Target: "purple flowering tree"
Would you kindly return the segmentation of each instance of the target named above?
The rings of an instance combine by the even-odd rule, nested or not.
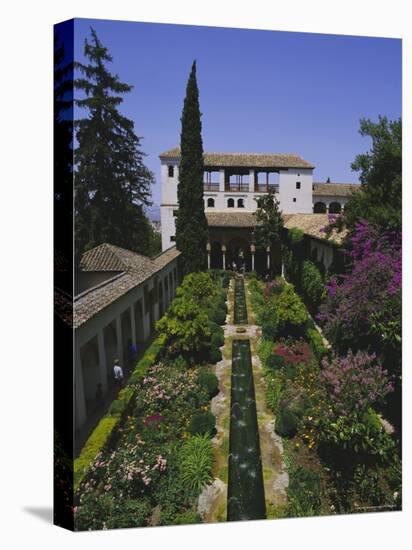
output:
[[[365,220],[357,224],[351,238],[349,253],[350,264],[346,275],[339,278],[333,276],[327,285],[327,296],[321,307],[318,317],[326,335],[339,353],[344,353],[350,348],[357,350],[363,349],[375,352],[385,360],[400,366],[401,323],[401,270],[402,266],[401,247],[401,236],[399,232],[388,232],[381,234]]]

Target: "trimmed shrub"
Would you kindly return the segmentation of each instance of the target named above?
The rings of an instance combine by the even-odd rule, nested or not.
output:
[[[205,371],[201,370],[198,376],[198,380],[199,384],[207,393],[210,399],[217,395],[219,391],[219,383],[218,379],[215,374],[206,370]]]
[[[226,320],[226,310],[223,308],[217,305],[211,307],[206,310],[206,312],[210,320],[214,322],[219,325],[221,325],[225,324]]]
[[[289,336],[292,335],[297,336],[303,333],[305,324],[308,319],[308,314],[305,305],[295,291],[293,285],[287,283],[284,287],[281,293],[274,303],[275,309],[277,313],[279,321],[279,335]]]
[[[306,335],[308,340],[314,354],[318,360],[322,358],[327,352],[326,348],[324,345],[323,340],[321,335],[316,328],[307,328]]]
[[[319,306],[323,296],[325,289],[324,281],[321,272],[313,262],[309,260],[305,260],[302,265],[301,284],[301,288],[305,297],[312,308],[317,309]]]
[[[281,408],[276,419],[276,431],[280,436],[285,437],[292,437],[296,435],[300,420],[297,414],[292,410],[288,408]]]
[[[223,346],[224,344],[224,335],[222,330],[222,333],[218,332],[216,332],[212,333],[211,340],[211,344],[215,347],[219,348]]]
[[[209,361],[211,364],[215,364],[220,361],[222,360],[222,353],[220,349],[216,346],[212,344],[211,343],[209,350]]]
[[[215,429],[216,421],[215,417],[210,411],[198,411],[194,413],[191,419],[188,430],[193,435],[199,434],[200,435],[205,435],[212,436],[215,434],[216,428]]]

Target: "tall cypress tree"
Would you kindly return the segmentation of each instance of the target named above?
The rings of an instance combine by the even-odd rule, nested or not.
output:
[[[113,60],[106,47],[102,45],[95,31],[91,28],[91,41],[85,40],[85,57],[89,60],[89,64],[75,63],[82,76],[75,80],[75,87],[84,92],[84,97],[76,100],[77,106],[88,110],[88,116],[76,121],[78,147],[75,152],[75,240],[77,257],[86,250],[105,242],[145,253],[150,242],[150,226],[142,208],[150,203],[150,186],[153,182],[153,175],[145,166],[143,160],[144,154],[140,149],[140,138],[134,133],[134,123],[119,112],[118,107],[123,101],[122,94],[132,91],[132,86],[121,82],[117,76],[110,73],[105,65]]]
[[[208,234],[208,229],[206,217],[204,212],[203,191],[203,177],[204,173],[203,150],[201,131],[201,115],[199,105],[199,94],[196,77],[196,63],[194,60],[188,82],[181,120],[181,154],[178,193],[178,199],[179,207],[176,222],[176,247],[182,254],[182,269],[185,274],[191,272],[205,270],[207,263],[206,249]]]

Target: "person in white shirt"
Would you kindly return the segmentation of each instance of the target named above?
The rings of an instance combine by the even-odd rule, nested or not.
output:
[[[124,375],[123,374],[123,370],[121,366],[119,365],[119,361],[117,358],[114,362],[113,372],[114,374],[114,378],[117,385],[121,386],[122,384]]]

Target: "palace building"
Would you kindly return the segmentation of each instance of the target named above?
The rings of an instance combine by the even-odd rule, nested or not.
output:
[[[313,182],[314,165],[295,154],[231,153],[204,153],[204,206],[209,228],[208,259],[209,267],[230,268],[240,255],[244,260],[246,270],[261,271],[276,263],[275,252],[256,250],[252,238],[253,229],[256,225],[255,212],[257,208],[257,199],[272,189],[276,193],[284,219],[286,229],[294,227],[300,228],[312,240],[319,241],[317,245],[324,248],[326,243],[336,245],[339,240],[338,235],[330,242],[326,240],[322,230],[327,223],[327,213],[342,213],[351,193],[359,188],[359,184],[323,183]],[[175,220],[178,210],[177,191],[179,179],[180,148],[175,148],[161,154],[161,218],[162,250],[166,250],[175,244]],[[331,253],[324,252],[323,257],[324,264],[331,264]]]

